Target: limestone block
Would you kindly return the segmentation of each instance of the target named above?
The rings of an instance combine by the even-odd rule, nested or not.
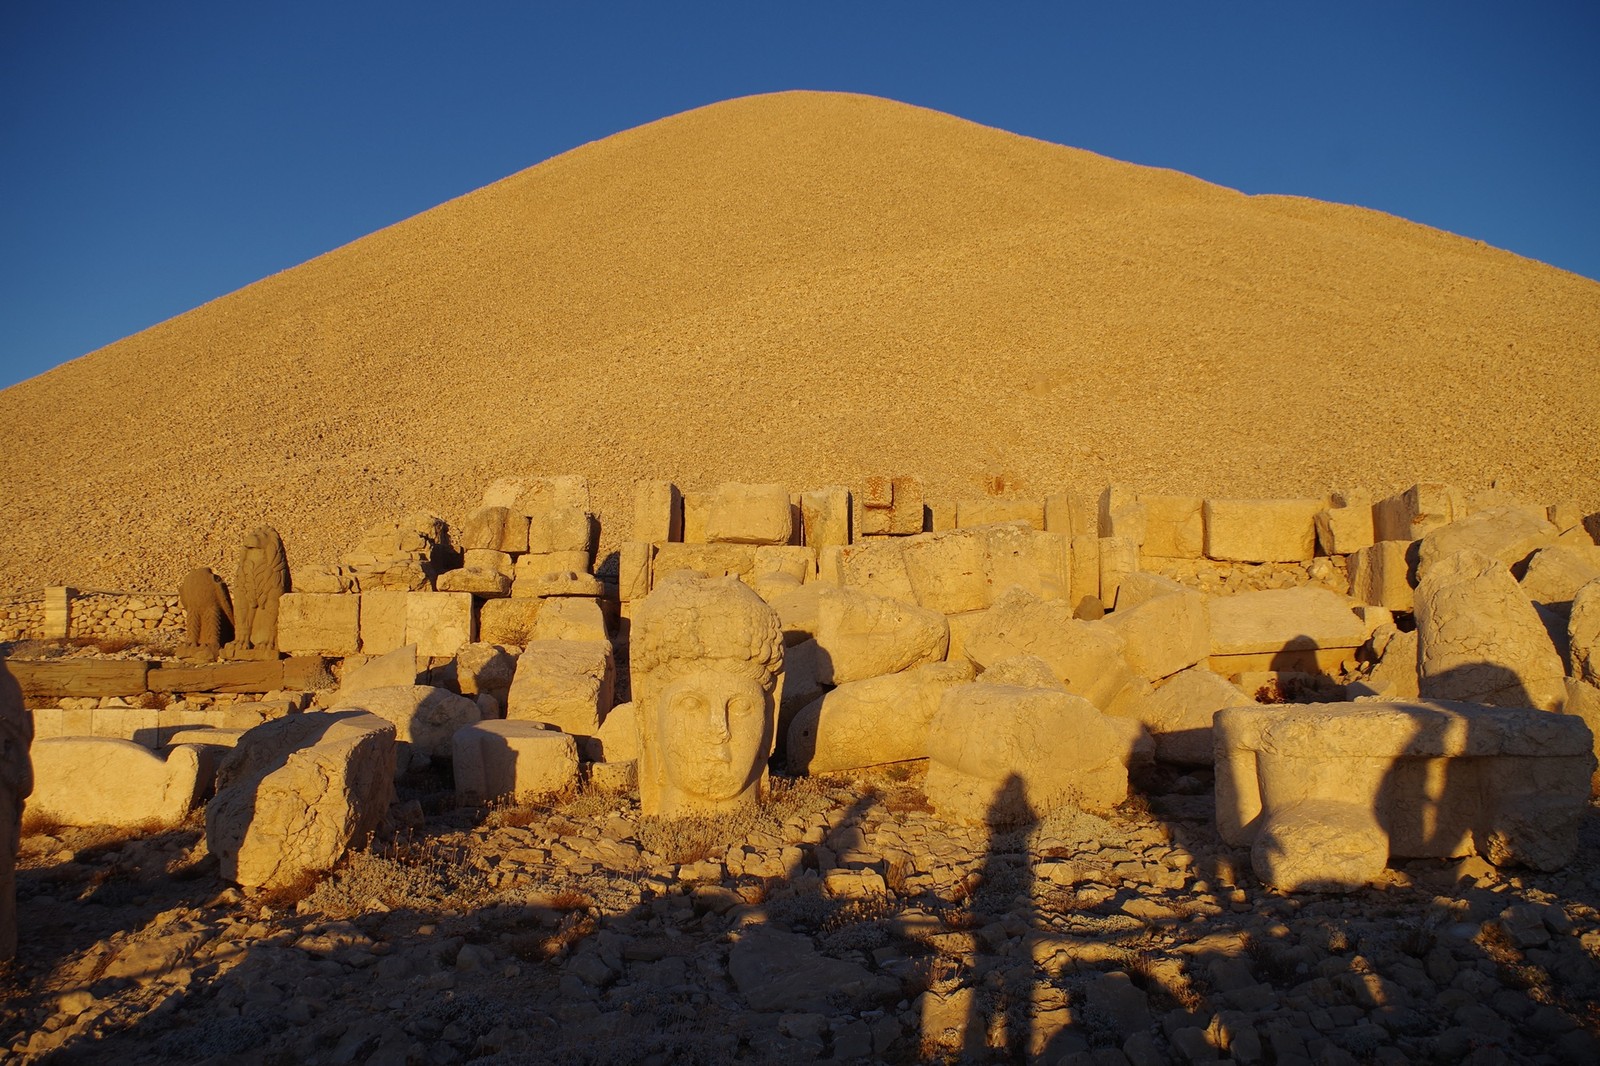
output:
[[[1139,571],[1139,547],[1137,541],[1124,537],[1103,537],[1099,539],[1098,551],[1099,571],[1098,582],[1100,602],[1108,609],[1114,607],[1117,601],[1118,590],[1124,577]]]
[[[343,568],[332,563],[291,567],[291,591],[299,593],[319,593],[328,594],[357,592],[356,576]]]
[[[793,538],[793,522],[788,490],[783,486],[776,484],[753,485],[728,482],[718,486],[712,501],[706,527],[707,542],[765,545],[787,545]]]
[[[1530,599],[1538,603],[1554,605],[1570,603],[1580,588],[1592,581],[1600,578],[1600,546],[1569,545],[1564,544],[1538,549],[1529,560],[1520,584]]]
[[[152,822],[167,828],[179,824],[197,805],[204,787],[198,751],[189,745],[176,748],[164,757],[131,740],[90,736],[65,736],[35,740],[31,752],[34,790],[28,802],[28,809],[71,826],[109,825],[128,829]]]
[[[915,599],[903,555],[904,539],[884,537],[858,542],[841,549],[838,554],[840,582],[843,586],[913,604]]]
[[[1411,611],[1414,604],[1415,562],[1420,543],[1397,540],[1384,540],[1357,551],[1349,557],[1352,597],[1362,602],[1385,607],[1397,611]]]
[[[458,802],[470,805],[543,798],[576,788],[580,768],[576,740],[570,735],[526,721],[495,720],[470,724],[457,730],[453,738],[453,772]]]
[[[985,555],[984,563],[990,603],[1013,587],[1019,587],[1041,599],[1067,599],[1070,590],[1071,570],[1070,538],[1060,534],[1038,531],[1021,522],[985,526],[980,528]]]
[[[591,510],[591,496],[587,479],[577,475],[553,476],[501,479],[492,484],[486,492],[482,502],[483,506],[502,505],[510,507],[514,512],[532,518],[549,510],[568,509],[586,512]]]
[[[837,545],[842,546],[850,543],[850,519],[851,507],[849,490],[838,485],[801,493],[801,507],[803,542],[813,548]]]
[[[1114,722],[1085,700],[1065,692],[975,682],[948,689],[928,731],[929,768],[924,788],[929,801],[941,817],[1000,825],[1032,822],[1065,805],[1104,812],[1127,798],[1128,789],[1127,765],[1132,753],[1132,737],[1124,724]]]
[[[751,571],[752,575],[782,574],[794,578],[797,585],[813,580],[816,573],[816,552],[814,548],[799,546],[760,546],[755,549]]]
[[[747,544],[668,543],[657,544],[653,569],[652,588],[668,575],[677,571],[691,571],[710,577],[732,576],[741,578],[750,576],[754,570],[755,546]]]
[[[488,693],[503,696],[511,685],[516,668],[519,651],[516,647],[487,643],[471,643],[462,645],[456,656],[458,688],[466,696]]]
[[[970,662],[928,664],[899,673],[841,684],[798,712],[787,731],[787,762],[792,774],[822,773],[927,757],[929,728],[945,693],[953,686],[972,682],[975,672]]]
[[[1372,509],[1369,504],[1328,508],[1317,512],[1314,521],[1317,543],[1324,555],[1347,555],[1371,547],[1375,542],[1375,530]]]
[[[481,642],[494,644],[522,646],[533,638],[536,623],[543,601],[536,598],[512,598],[487,601],[481,606],[478,637]]]
[[[1419,676],[1419,643],[1417,632],[1403,632],[1390,624],[1379,627],[1374,633],[1372,640],[1377,659],[1367,679],[1376,690],[1387,693],[1389,698],[1400,699],[1416,698],[1420,695]]]
[[[452,754],[451,737],[457,728],[481,720],[481,712],[476,701],[441,688],[425,685],[399,685],[340,693],[330,709],[334,711],[360,710],[394,724],[394,741],[411,745],[411,750],[434,759],[448,760]]]
[[[1125,644],[1120,634],[1103,622],[1087,622],[1074,619],[1071,608],[1063,601],[1041,601],[1018,590],[1004,595],[992,608],[974,617],[962,634],[963,653],[981,669],[1017,655],[1036,655],[1045,661],[1070,692],[1083,697],[1102,710],[1116,707],[1124,691],[1137,680],[1123,655]]]
[[[707,541],[706,533],[711,507],[715,497],[714,492],[686,491],[683,494],[683,542],[687,544],[703,544]]]
[[[1205,556],[1204,500],[1196,497],[1140,495],[1139,502],[1144,510],[1145,523],[1141,551],[1142,558],[1168,558],[1199,559]]]
[[[1119,594],[1119,608],[1104,622],[1122,637],[1125,645],[1123,656],[1136,673],[1153,681],[1175,674],[1205,660],[1210,655],[1211,639],[1205,597],[1198,592],[1156,575],[1134,574],[1124,579]]]
[[[463,568],[468,569],[487,571],[503,574],[509,578],[515,575],[513,555],[502,551],[486,549],[468,549],[463,552]]]
[[[301,593],[285,593],[278,600],[278,649],[289,654],[318,654],[341,655],[356,654],[360,649],[360,599],[358,595]]]
[[[916,603],[920,606],[947,614],[983,609],[989,605],[987,544],[980,532],[973,530],[955,530],[947,532],[922,534],[906,539],[901,559]]]
[[[1536,549],[1555,544],[1558,531],[1545,517],[1541,508],[1492,508],[1465,516],[1435,529],[1422,538],[1419,550],[1419,566],[1424,569],[1431,563],[1464,550],[1479,552],[1521,572],[1521,565]]]
[[[1378,502],[1373,508],[1375,535],[1378,540],[1417,541],[1431,531],[1467,515],[1468,511],[1464,494],[1454,487],[1440,483],[1419,483],[1401,493]]]
[[[1206,556],[1214,560],[1257,563],[1310,561],[1314,557],[1316,544],[1314,516],[1328,505],[1326,499],[1272,500],[1240,500],[1208,499],[1205,503]]]
[[[460,547],[466,551],[489,550],[501,553],[519,554],[528,551],[528,518],[507,506],[479,507],[469,517],[460,535]]]
[[[1558,709],[1565,695],[1564,667],[1543,623],[1504,563],[1469,549],[1424,565],[1417,592],[1416,607],[1421,695],[1432,698],[1468,700],[1502,706]]]
[[[566,581],[569,575],[587,575],[592,567],[592,557],[587,552],[553,552],[549,553],[529,553],[518,558],[513,565],[512,598],[527,598],[545,595],[552,584]]]
[[[64,639],[69,636],[71,627],[71,607],[72,589],[60,586],[51,586],[43,589],[43,624],[42,635],[44,639]]]
[[[1366,620],[1355,612],[1353,600],[1325,588],[1309,586],[1289,589],[1252,591],[1228,596],[1207,597],[1206,603],[1211,635],[1211,667],[1217,670],[1223,657],[1231,657],[1235,671],[1245,669],[1303,670],[1313,673],[1324,670],[1353,655],[1369,636]]]
[[[1590,685],[1600,687],[1600,579],[1586,584],[1574,595],[1568,625],[1568,634],[1573,676]]]
[[[250,891],[291,885],[307,873],[331,870],[351,846],[364,846],[386,814],[394,795],[395,725],[371,714],[310,712],[269,721],[247,732],[224,760],[218,772],[217,795],[206,807],[207,848],[220,860],[219,874]]]
[[[1126,487],[1111,485],[1102,490],[1097,502],[1097,529],[1101,537],[1122,537],[1132,542],[1137,546],[1141,546],[1147,534],[1148,522],[1148,512],[1137,493]]]
[[[411,592],[406,601],[406,643],[417,644],[419,655],[426,657],[452,657],[461,645],[477,638],[472,594],[456,592]]]
[[[592,568],[592,559],[598,539],[598,524],[594,515],[585,509],[573,507],[552,507],[530,517],[528,550],[529,554],[582,553],[591,563],[581,568],[586,571]]]
[[[945,658],[950,634],[943,614],[851,588],[822,587],[819,593],[817,643],[820,652],[818,680],[824,684],[839,684],[896,672]]]
[[[1201,665],[1179,672],[1159,683],[1143,698],[1127,708],[1126,714],[1140,722],[1153,738],[1156,760],[1182,766],[1212,766],[1214,757],[1213,717],[1217,711],[1229,707],[1254,705],[1253,701],[1236,686]]]
[[[956,504],[956,525],[958,529],[1003,523],[1021,522],[1036,530],[1044,531],[1045,527],[1044,502],[1040,500],[1022,500],[987,498],[959,500]]]
[[[1097,604],[1102,603],[1100,581],[1100,541],[1097,534],[1073,534],[1070,543],[1071,565],[1070,587],[1072,608],[1076,612],[1084,606],[1086,600],[1092,600]]]
[[[925,505],[926,517],[925,532],[944,532],[956,529],[955,503],[948,501],[928,501]]]
[[[485,599],[509,597],[512,586],[512,577],[497,570],[465,567],[440,574],[435,585],[440,593],[469,593]]]
[[[684,540],[683,523],[683,496],[672,482],[663,480],[640,480],[634,482],[634,520],[631,537],[636,542],[680,542]]]
[[[600,579],[585,570],[549,570],[535,577],[532,570],[522,574],[513,587],[513,598],[539,598],[564,597],[597,598],[607,594],[606,586]],[[534,558],[526,555],[524,559]]]
[[[533,627],[531,639],[535,641],[559,640],[565,641],[604,642],[609,639],[604,610],[596,599],[562,597],[545,599]]]
[[[1218,831],[1230,845],[1252,845],[1255,870],[1270,885],[1287,891],[1351,889],[1371,880],[1389,858],[1448,858],[1476,852],[1495,864],[1522,863],[1546,870],[1561,868],[1574,855],[1594,765],[1593,736],[1581,719],[1523,708],[1500,708],[1443,701],[1394,701],[1223,709],[1215,718]]]
[[[650,591],[655,549],[651,543],[643,541],[627,541],[622,544],[619,550],[618,596],[621,601],[626,602],[642,599]]]
[[[923,484],[919,478],[874,476],[866,479],[857,491],[851,494],[852,516],[852,536],[856,541],[865,536],[888,535],[909,535],[925,531],[925,502]]]
[[[610,763],[631,762],[638,758],[639,747],[638,722],[634,704],[630,701],[616,705],[604,714],[595,738],[598,746],[598,760]]]
[[[377,590],[360,593],[359,619],[362,653],[369,655],[382,655],[408,644],[406,627],[409,592],[401,591]]]
[[[591,751],[602,719],[613,703],[615,670],[611,647],[606,641],[534,640],[519,657],[507,701],[507,718],[544,723],[580,738],[580,751],[589,759],[599,753]]]
[[[791,647],[815,636],[818,624],[819,604],[823,586],[818,583],[811,583],[797,588],[792,588],[767,602],[779,616],[786,647]]]
[[[754,592],[736,580],[680,573],[660,583],[638,607],[633,618],[630,670],[640,738],[638,773],[641,812],[647,816],[677,817],[755,806],[764,793],[767,762],[773,753],[784,651],[778,617]]]

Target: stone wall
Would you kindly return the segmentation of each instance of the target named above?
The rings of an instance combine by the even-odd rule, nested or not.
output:
[[[47,590],[36,596],[22,596],[0,602],[0,641],[69,637],[108,640],[124,639],[142,643],[169,644],[181,641],[185,630],[184,616],[177,596],[173,594],[68,590]],[[47,620],[46,601],[50,591],[65,592],[68,622],[66,633],[52,632]]]
[[[0,641],[12,641],[41,637],[44,625],[44,604],[42,595],[29,596],[0,600]]]

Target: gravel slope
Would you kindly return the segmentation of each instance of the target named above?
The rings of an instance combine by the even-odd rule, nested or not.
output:
[[[1600,283],[1376,212],[1287,197],[1250,197],[1174,172],[1138,167],[875,97],[788,92],[716,104],[589,144],[0,392],[0,592],[65,582],[83,587],[169,588],[196,562],[230,571],[242,532],[266,519],[282,530],[293,563],[330,560],[375,519],[426,508],[459,522],[494,476],[577,472],[591,477],[609,543],[627,534],[631,479],[666,476],[694,488],[730,479],[782,480],[797,490],[874,473],[921,473],[936,496],[974,496],[996,475],[1026,494],[1114,480],[1150,491],[1244,495],[1315,494],[1340,485],[1386,491],[1426,477],[1483,487],[1493,475],[1530,498],[1600,505]]]

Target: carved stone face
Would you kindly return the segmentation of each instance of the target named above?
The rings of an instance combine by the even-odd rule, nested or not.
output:
[[[740,795],[758,779],[770,744],[766,693],[758,682],[748,677],[713,671],[698,671],[674,680],[663,692],[657,708],[665,774],[672,785],[685,794],[715,802],[728,801]]]

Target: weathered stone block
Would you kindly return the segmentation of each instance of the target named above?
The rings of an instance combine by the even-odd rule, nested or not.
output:
[[[340,691],[345,694],[371,688],[415,685],[418,679],[419,667],[416,645],[406,645],[355,666],[347,661],[347,669],[341,680]]]
[[[1317,512],[1314,521],[1318,546],[1325,555],[1347,555],[1371,547],[1375,542],[1375,530],[1371,505],[1367,504],[1328,508]]]
[[[1375,536],[1379,541],[1390,540],[1417,541],[1434,529],[1466,516],[1468,512],[1465,497],[1457,488],[1439,483],[1420,483],[1401,493],[1384,499],[1373,506]]]
[[[969,499],[956,501],[956,528],[968,528],[1001,523],[1022,522],[1034,529],[1043,531],[1045,527],[1044,502],[1040,500],[1019,500],[987,497],[979,499]]]
[[[1424,569],[1431,563],[1464,550],[1479,552],[1521,572],[1521,565],[1536,549],[1555,544],[1558,532],[1546,519],[1541,508],[1512,508],[1496,508],[1471,514],[1434,529],[1422,538],[1419,550],[1419,564]]]
[[[485,643],[522,646],[534,637],[536,623],[543,601],[535,598],[513,598],[487,601],[480,607],[478,640]]]
[[[1362,602],[1388,608],[1395,611],[1409,611],[1413,608],[1416,560],[1419,542],[1385,540],[1354,552],[1349,559],[1352,597]]]
[[[923,534],[907,539],[903,549],[903,566],[916,603],[920,606],[947,614],[983,609],[989,605],[987,545],[980,532],[972,530],[956,530],[947,532]]]
[[[1120,585],[1125,577],[1139,571],[1139,544],[1132,539],[1125,537],[1101,537],[1098,546],[1099,572],[1098,576],[1099,598],[1107,610],[1115,606]]]
[[[621,601],[626,602],[642,599],[650,592],[655,549],[651,543],[643,541],[627,541],[622,544],[619,551],[618,596]]]
[[[500,553],[518,554],[528,550],[528,517],[505,506],[479,508],[469,517],[460,535],[460,547],[466,551],[490,550]]]
[[[1137,673],[1152,681],[1167,677],[1205,660],[1210,655],[1211,637],[1204,596],[1173,581],[1150,574],[1133,574],[1124,579],[1119,592],[1119,608],[1105,620],[1124,640],[1124,658]]]
[[[308,872],[331,870],[351,846],[363,846],[378,826],[392,801],[395,766],[394,724],[369,714],[315,712],[289,716],[262,724],[243,736],[219,768],[217,795],[205,808],[208,851],[220,860],[219,874],[250,891],[291,885]]]
[[[1235,673],[1247,670],[1296,670],[1311,673],[1324,672],[1353,655],[1370,634],[1365,619],[1355,612],[1353,601],[1326,588],[1310,587],[1255,591],[1228,596],[1208,597],[1206,602],[1211,634],[1211,668],[1220,673]]]
[[[453,736],[453,772],[458,801],[467,805],[547,797],[573,789],[578,782],[579,762],[576,740],[571,735],[526,721],[484,721],[460,728]]]
[[[1138,499],[1144,510],[1144,532],[1141,550],[1142,558],[1169,558],[1198,559],[1205,556],[1204,500],[1196,497],[1142,495]]]
[[[1205,501],[1206,556],[1214,560],[1258,563],[1309,561],[1314,557],[1316,544],[1314,516],[1328,505],[1326,499],[1276,500],[1237,500],[1209,499]]]
[[[1584,585],[1600,578],[1600,546],[1567,545],[1563,544],[1537,550],[1529,560],[1520,584],[1527,596],[1535,602],[1551,605],[1569,604]]]
[[[201,780],[199,752],[188,746],[177,747],[164,757],[135,741],[104,736],[65,736],[34,741],[31,751],[34,790],[28,802],[29,809],[70,826],[103,825],[130,828],[151,822],[170,827],[178,824],[194,809],[209,781]]]
[[[595,739],[598,746],[598,760],[609,763],[633,762],[639,756],[639,726],[634,705],[631,701],[614,706],[604,713]]]
[[[1128,791],[1127,767],[1138,725],[1108,718],[1085,700],[1065,692],[978,683],[949,688],[930,726],[928,742],[929,766],[924,792],[941,817],[1000,825],[1032,822],[1065,805],[1091,810],[1107,810],[1126,799]]]
[[[634,522],[630,539],[642,542],[680,542],[684,539],[683,526],[683,498],[677,487],[668,480],[640,480],[634,482]]]
[[[975,671],[969,662],[929,664],[899,673],[839,685],[798,712],[787,731],[787,761],[792,774],[815,774],[927,757],[929,728],[945,693],[952,687],[972,681]]]
[[[558,554],[581,553],[587,564],[579,568],[586,572],[592,568],[592,560],[598,538],[598,524],[595,516],[586,510],[570,507],[561,507],[544,510],[530,518],[528,550],[530,554]]]
[[[755,546],[747,544],[713,544],[695,543],[673,544],[657,544],[653,569],[652,588],[668,575],[679,570],[694,571],[710,577],[731,576],[744,578],[753,574]]]
[[[1595,764],[1592,735],[1581,719],[1537,711],[1435,701],[1226,708],[1215,717],[1218,826],[1224,840],[1236,846],[1251,844],[1257,876],[1282,891],[1352,889],[1373,880],[1389,858],[1447,858],[1476,852],[1495,864],[1524,863],[1546,871],[1559,868],[1572,858]]]
[[[406,643],[416,644],[420,655],[428,657],[451,657],[461,645],[476,640],[476,622],[472,594],[453,592],[411,592],[406,601]]]
[[[609,638],[604,611],[596,599],[560,597],[545,599],[533,627],[532,641],[562,640],[567,641],[604,642]]]
[[[824,684],[838,684],[888,674],[944,659],[950,634],[944,616],[940,613],[856,590],[823,587],[819,593],[817,643],[819,651],[818,680]]]
[[[1419,644],[1420,690],[1423,697],[1468,700],[1501,706],[1559,709],[1565,695],[1564,666],[1543,623],[1504,563],[1469,549],[1423,566],[1415,607]]]
[[[278,650],[290,654],[350,655],[360,651],[360,599],[358,595],[336,594],[287,593],[280,596],[278,610]]]
[[[475,701],[442,688],[425,685],[398,685],[392,687],[372,688],[340,693],[330,710],[337,711],[359,710],[393,723],[395,727],[394,740],[411,746],[410,750],[434,759],[448,760],[451,756],[451,737],[457,728],[480,720],[482,712]]]
[[[902,553],[905,541],[897,537],[883,537],[858,542],[841,549],[838,554],[839,578],[843,586],[910,603],[916,602]]]
[[[407,644],[407,608],[410,592],[379,590],[360,593],[359,621],[362,653],[369,655],[381,655]]]
[[[764,545],[786,545],[793,539],[793,519],[788,490],[784,486],[775,484],[754,485],[727,483],[718,486],[712,501],[706,527],[707,542]]]
[[[972,619],[962,627],[962,652],[981,669],[1018,655],[1035,655],[1044,660],[1069,691],[1086,699],[1102,710],[1114,708],[1137,679],[1123,656],[1125,644],[1121,635],[1103,622],[1089,622],[1073,619],[1072,608],[1063,601],[1042,601],[1019,591],[1012,591],[985,612],[966,617]]]
[[[512,586],[512,577],[495,569],[460,568],[440,574],[435,585],[440,592],[467,593],[486,599],[509,597]]]
[[[597,757],[598,751],[585,751],[597,736],[602,718],[613,702],[615,671],[610,644],[596,641],[538,640],[529,644],[520,656],[507,700],[507,718],[545,723],[579,738],[580,752],[588,758]]]
[[[1180,672],[1157,684],[1146,696],[1127,708],[1126,714],[1142,723],[1153,739],[1156,759],[1167,764],[1212,767],[1214,756],[1213,718],[1216,712],[1227,707],[1254,705],[1253,701],[1236,686],[1201,665]]]
[[[847,489],[836,485],[802,493],[801,506],[803,540],[806,545],[814,548],[850,544],[850,495]]]

